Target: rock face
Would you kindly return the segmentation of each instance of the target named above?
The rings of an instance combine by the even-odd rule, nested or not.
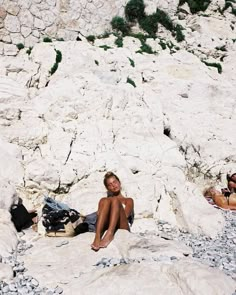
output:
[[[197,233],[205,233],[214,237],[224,224],[222,216],[208,205],[194,185],[186,182],[184,171],[188,169],[184,155],[179,151],[178,140],[174,141],[176,126],[172,122],[172,109],[167,102],[177,97],[188,87],[189,81],[200,71],[206,85],[214,85],[215,81],[208,75],[208,69],[195,57],[188,53],[180,52],[170,56],[163,52],[159,56],[135,55],[132,49],[124,48],[105,51],[84,42],[59,42],[52,45],[42,44],[36,45],[31,54],[31,64],[41,64],[37,72],[37,81],[29,80],[28,72],[21,78],[24,84],[40,87],[36,94],[29,89],[23,105],[20,98],[15,94],[11,99],[14,104],[15,112],[8,124],[1,124],[1,132],[9,141],[21,146],[24,170],[24,186],[30,190],[41,192],[41,198],[37,199],[38,205],[42,200],[42,189],[67,194],[64,201],[78,210],[86,214],[96,210],[98,199],[105,193],[102,183],[102,176],[106,170],[116,170],[121,179],[125,193],[135,199],[136,218],[151,217],[170,221],[174,226]],[[55,60],[56,50],[63,56],[56,73],[50,77],[48,73]],[[136,88],[126,82],[128,78],[135,80]],[[18,80],[21,75],[15,72],[14,77]],[[175,90],[171,92],[172,85],[179,85]],[[132,67],[129,62],[131,58],[136,66]],[[168,127],[171,133],[166,136],[165,131]],[[210,214],[212,222],[206,222],[205,218],[209,219]],[[4,78],[3,83],[13,83]],[[198,119],[193,127],[199,126]],[[179,125],[184,131],[181,119]],[[17,89],[26,90],[18,85]],[[168,87],[168,94],[163,90]],[[25,59],[24,55],[18,58]],[[167,101],[166,96],[171,97]]]

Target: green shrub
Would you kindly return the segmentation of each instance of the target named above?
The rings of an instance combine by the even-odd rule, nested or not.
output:
[[[95,64],[98,65],[99,65],[99,63],[96,59],[95,61]]]
[[[124,18],[118,16],[114,16],[116,17],[113,17],[111,23],[112,29],[122,33],[123,35],[127,35],[128,34],[130,30],[130,26],[129,25],[125,20]]]
[[[52,75],[57,71],[59,64],[62,60],[62,55],[61,51],[54,49],[56,53],[56,58],[55,62],[50,71],[49,70],[50,75]]]
[[[179,6],[180,6],[187,2],[189,7],[192,14],[194,14],[200,11],[205,11],[208,7],[211,2],[211,0],[180,0],[179,2]]]
[[[155,13],[147,16],[146,16],[139,21],[139,23],[140,27],[150,35],[153,36],[155,36],[158,29],[158,20],[156,15]]]
[[[135,38],[139,39],[142,44],[146,42],[146,39],[150,36],[146,35],[142,34],[144,33],[138,33],[134,34],[129,34],[129,36]]]
[[[62,60],[62,55],[61,51],[55,49],[56,53],[56,63],[60,63]]]
[[[212,63],[205,61],[202,62],[204,63],[208,66],[212,67],[216,67],[218,71],[219,74],[223,73],[222,72],[222,67],[220,63]]]
[[[52,42],[51,38],[47,37],[44,37],[43,40],[43,42],[49,43]]]
[[[87,41],[92,42],[92,44],[95,40],[95,36],[94,35],[90,35],[86,37]]]
[[[174,25],[171,19],[168,15],[167,13],[162,10],[157,8],[156,11],[156,15],[157,21],[167,29],[167,30],[172,31],[174,30]]]
[[[135,65],[134,61],[130,58],[128,58],[130,62],[130,65],[133,67],[135,67]]]
[[[29,47],[26,52],[29,56],[30,55],[33,48],[34,47]]]
[[[60,41],[64,41],[64,39],[62,38],[58,38],[55,40]]]
[[[174,47],[174,43],[173,45],[172,41],[168,41],[166,44],[170,50],[171,49]]]
[[[141,44],[143,45],[141,46],[139,51],[137,52],[141,53],[146,52],[144,53],[153,54],[154,53],[151,47],[152,46],[147,45],[149,44],[143,43],[145,44]]]
[[[236,3],[236,1],[230,0],[226,0],[225,2],[225,6],[224,7],[220,12],[222,13],[230,7],[231,7],[232,11],[231,9],[232,14],[236,15],[236,9],[234,8],[232,3]]]
[[[162,41],[164,40],[160,40],[159,44],[162,48],[164,51],[167,47],[167,46],[165,42]]]
[[[109,49],[113,48],[111,47],[106,45],[102,45],[98,47],[105,49],[103,50],[107,51]]]
[[[19,49],[17,50],[20,50],[24,48],[24,44],[20,43],[19,43],[17,45],[16,43],[16,47]]]
[[[115,41],[116,42],[114,42],[116,46],[117,44],[117,47],[123,47],[123,38],[122,37],[118,37]]]
[[[145,7],[143,0],[131,0],[126,4],[125,9],[125,16],[127,20],[131,22],[135,22],[137,20],[141,20],[145,15],[145,11],[144,13]]]
[[[128,77],[126,83],[128,83],[132,85],[134,87],[136,87],[136,85],[134,81]]]
[[[176,38],[177,42],[181,42],[185,40],[185,37],[182,31],[182,29],[183,29],[181,25],[177,24],[175,28],[176,36]]]
[[[53,75],[56,71],[58,68],[58,63],[54,63],[54,64],[49,72],[51,76],[52,75]]]
[[[109,37],[112,33],[105,31],[104,33],[96,37],[99,39],[104,39]]]

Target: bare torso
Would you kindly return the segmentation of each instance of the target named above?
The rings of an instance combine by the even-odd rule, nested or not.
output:
[[[224,196],[223,194],[219,194],[215,195],[213,201],[214,199],[215,204],[218,205],[218,206],[223,208],[228,206],[232,207],[231,206],[233,207],[228,209],[236,209],[236,197],[236,193],[231,194],[229,197]],[[233,208],[234,206],[235,208]]]

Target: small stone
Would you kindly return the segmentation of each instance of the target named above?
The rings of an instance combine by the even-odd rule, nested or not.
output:
[[[39,284],[39,282],[35,279],[34,278],[31,280],[31,284],[35,287],[37,287]]]
[[[3,287],[2,290],[3,293],[7,293],[9,290],[9,286],[7,285]]]
[[[63,293],[63,289],[61,287],[57,286],[54,291],[55,292],[59,294],[62,294]]]
[[[15,284],[12,283],[8,285],[9,287],[9,291],[13,292],[17,291],[17,286],[16,288]]]

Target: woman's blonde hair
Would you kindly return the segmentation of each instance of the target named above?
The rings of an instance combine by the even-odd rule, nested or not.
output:
[[[204,197],[211,196],[212,196],[212,190],[215,190],[215,188],[216,187],[213,186],[209,187],[205,189],[204,188],[203,195]]]
[[[120,182],[120,180],[117,175],[110,171],[106,173],[104,177],[104,181],[103,182],[105,187],[107,188],[107,182],[109,178],[114,177],[118,180],[119,184]]]

